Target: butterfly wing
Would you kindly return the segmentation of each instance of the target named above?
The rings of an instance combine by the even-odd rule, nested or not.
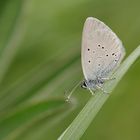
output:
[[[121,42],[117,36],[109,27],[99,20],[95,18],[89,17],[86,21],[84,25],[82,40],[82,50],[81,54],[82,60],[82,67],[84,75],[86,80],[93,80],[100,76],[102,77],[106,77],[114,70],[115,70],[120,63],[123,58],[125,54],[125,50]]]

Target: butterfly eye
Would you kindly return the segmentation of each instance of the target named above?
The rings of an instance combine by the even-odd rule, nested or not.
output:
[[[81,82],[81,87],[83,88],[87,88],[86,82],[84,80],[82,84]]]

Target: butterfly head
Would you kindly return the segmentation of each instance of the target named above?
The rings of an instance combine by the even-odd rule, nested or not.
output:
[[[88,88],[92,89],[96,89],[98,87],[96,86],[101,86],[101,88],[104,83],[104,80],[100,78],[97,78],[93,80],[83,80],[81,83],[81,87],[85,89],[90,89]]]

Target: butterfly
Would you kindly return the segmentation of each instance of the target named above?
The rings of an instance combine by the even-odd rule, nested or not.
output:
[[[85,22],[83,30],[82,39],[81,58],[82,68],[84,76],[84,79],[81,84],[81,87],[88,89],[93,95],[96,90],[101,90],[105,92],[103,88],[104,83],[108,80],[112,80],[114,78],[110,78],[111,74],[115,71],[120,64],[125,55],[125,49],[123,46],[121,41],[113,31],[104,23],[98,19],[92,17],[88,17]],[[77,87],[80,84],[78,83],[72,90],[69,95],[67,99],[69,99],[73,92]]]
[[[93,93],[92,91],[97,91],[95,90],[100,89],[103,91],[103,85],[106,81],[111,79],[110,75],[114,72],[121,62],[125,54],[125,50],[122,44],[122,43],[115,33],[106,25],[101,21],[97,19],[92,17],[88,17],[85,22],[83,31],[82,40],[81,59],[83,72],[85,79],[82,83],[81,86],[88,89]]]

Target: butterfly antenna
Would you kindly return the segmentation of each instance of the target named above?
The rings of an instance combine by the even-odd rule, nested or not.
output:
[[[66,101],[69,101],[70,98],[73,93],[76,89],[81,83],[81,81],[77,83],[74,87],[69,94],[66,99]]]

